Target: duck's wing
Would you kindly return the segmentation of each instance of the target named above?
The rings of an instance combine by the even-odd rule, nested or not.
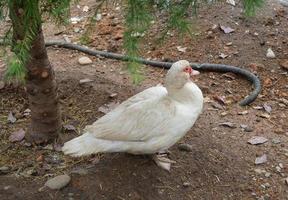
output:
[[[165,127],[167,126],[168,120],[175,115],[175,106],[167,97],[167,91],[165,87],[160,86],[156,86],[145,90],[130,98],[121,104],[115,109],[108,113],[104,116],[89,126],[86,126],[85,131],[100,139],[110,140],[125,141],[143,141],[147,140],[152,137],[156,137],[164,133]]]

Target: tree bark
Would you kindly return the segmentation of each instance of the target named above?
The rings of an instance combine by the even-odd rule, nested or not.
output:
[[[31,57],[29,61],[26,66],[28,71],[26,81],[26,87],[28,95],[31,112],[31,122],[29,132],[28,130],[27,140],[31,142],[40,143],[47,142],[57,138],[59,133],[61,129],[61,118],[58,100],[57,90],[57,86],[53,69],[48,59],[47,52],[45,46],[43,34],[41,29],[40,29],[36,39],[34,41],[31,50]]]
[[[27,70],[26,79],[26,90],[28,94],[29,103],[31,111],[31,119],[30,126],[26,135],[26,140],[32,143],[45,143],[57,139],[61,129],[61,117],[58,100],[57,90],[57,86],[53,69],[49,61],[45,45],[41,24],[41,22],[37,26],[37,33],[33,40],[29,55],[30,56],[25,66]],[[25,33],[23,33],[24,28],[27,24],[24,25],[23,16],[23,12],[25,15],[25,0],[22,5],[19,0],[14,0],[15,3],[10,8],[11,17],[13,28],[13,44],[17,43],[25,38]],[[36,14],[41,20],[40,12],[37,10]],[[17,49],[13,48],[13,50],[17,55]]]

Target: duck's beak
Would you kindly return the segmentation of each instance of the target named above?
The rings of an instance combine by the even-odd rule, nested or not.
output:
[[[190,72],[191,76],[198,75],[200,74],[200,72],[196,70],[192,69],[191,74]]]

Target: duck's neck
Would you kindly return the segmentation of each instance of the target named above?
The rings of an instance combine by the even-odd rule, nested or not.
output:
[[[201,91],[198,87],[197,85],[190,81],[188,81],[182,88],[172,87],[174,86],[169,87],[166,86],[168,92],[168,96],[172,99],[179,102],[184,103],[193,104],[198,103],[202,105],[203,101],[203,96]]]

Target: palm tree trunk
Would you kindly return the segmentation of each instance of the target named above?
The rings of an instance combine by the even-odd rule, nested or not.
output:
[[[31,123],[27,138],[30,142],[41,143],[50,141],[57,138],[59,133],[61,129],[61,118],[58,100],[57,91],[57,86],[53,69],[48,59],[47,52],[45,46],[43,34],[41,29],[40,29],[36,39],[34,40],[33,45],[31,49],[30,59],[26,66],[28,71],[26,81],[26,87],[28,95],[31,112]]]
[[[37,31],[32,44],[29,54],[29,58],[25,66],[27,70],[26,81],[26,90],[28,94],[29,103],[31,111],[31,121],[29,129],[26,135],[26,140],[32,143],[45,143],[57,139],[58,136],[61,129],[61,118],[57,93],[57,86],[53,69],[49,61],[45,45],[44,38],[41,26],[41,19],[39,24],[37,24]],[[14,0],[12,4],[10,4],[10,17],[12,21],[13,29],[13,43],[15,44],[25,38],[25,34],[24,29],[27,28],[27,24],[24,25],[23,16],[25,13],[25,1]],[[35,12],[35,18],[42,19],[40,13],[37,9]],[[12,48],[15,53],[17,54],[17,49]]]

